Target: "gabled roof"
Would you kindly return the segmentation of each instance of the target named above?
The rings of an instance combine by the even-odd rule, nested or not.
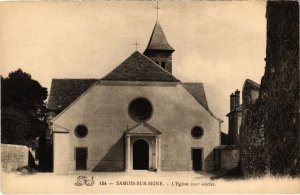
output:
[[[98,80],[99,79],[52,79],[50,93],[47,105],[47,108],[51,110],[56,110],[60,111],[63,110],[82,94]]]
[[[178,82],[179,80],[177,79],[171,74],[162,68],[146,56],[137,51],[136,51],[124,61],[111,72],[100,80],[104,80],[127,81],[161,81],[174,82]]]
[[[243,88],[247,85],[249,85],[253,87],[254,87],[254,88],[259,90],[260,89],[260,85],[252,80],[248,79],[246,79],[244,83]]]
[[[213,114],[211,110],[208,108],[208,104],[206,98],[205,92],[204,90],[203,83],[181,83],[184,88],[195,98],[197,102],[205,108],[211,116],[212,116],[221,123],[224,121],[222,120]]]
[[[143,122],[138,124],[132,128],[127,130],[126,133],[127,134],[137,135],[135,134],[143,135],[159,135],[162,133],[156,129],[149,124],[145,122]]]
[[[164,33],[160,24],[158,20],[157,20],[155,25],[151,36],[147,47],[146,50],[163,50],[174,51],[174,50],[169,44]]]
[[[186,89],[187,89],[190,94],[194,96],[196,100],[197,100],[207,109],[209,109],[205,93],[203,83],[182,83]]]

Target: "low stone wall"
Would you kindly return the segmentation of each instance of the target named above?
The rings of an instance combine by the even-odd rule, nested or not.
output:
[[[17,169],[21,167],[28,166],[29,160],[29,148],[26,146],[15,145],[5,144],[1,144],[1,167],[3,171],[8,171],[8,172],[17,170]]]
[[[215,149],[215,154],[216,168],[214,168],[218,171],[223,171],[232,169],[238,166],[239,160],[239,151],[236,147],[232,146],[220,146],[216,148]]]

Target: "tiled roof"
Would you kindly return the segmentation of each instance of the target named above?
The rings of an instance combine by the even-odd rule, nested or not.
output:
[[[103,80],[130,81],[158,81],[177,82],[179,81],[171,74],[159,66],[154,62],[150,59],[144,55],[136,51],[122,63],[111,72],[102,79]],[[78,97],[96,82],[99,79],[53,79],[51,85],[50,93],[48,101],[47,108],[51,110],[55,110],[59,111],[64,109],[70,104]]]
[[[174,51],[174,50],[169,44],[164,33],[160,24],[157,20],[155,25],[151,36],[147,47],[146,50],[165,50]]]
[[[64,109],[82,94],[98,80],[99,79],[52,79],[50,93],[48,101],[47,108],[51,110],[57,110],[59,111]]]
[[[208,105],[204,89],[203,83],[182,83],[187,90],[188,90],[190,94],[194,96],[196,100],[202,104],[206,109],[210,109],[208,107]]]
[[[171,74],[159,66],[154,62],[146,56],[137,51],[136,51],[118,66],[111,72],[103,78],[100,80],[105,80],[128,81],[161,81],[174,82],[178,82],[179,80],[177,79]]]
[[[221,123],[224,121],[222,120],[213,114],[211,110],[209,109],[205,93],[203,83],[182,83],[183,87],[201,104],[210,114],[212,116],[216,119]]]

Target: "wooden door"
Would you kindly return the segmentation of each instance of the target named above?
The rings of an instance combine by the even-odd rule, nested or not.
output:
[[[87,158],[87,148],[76,148],[76,153],[75,151],[76,159],[76,170],[86,170],[87,166],[87,162],[86,164]]]
[[[192,153],[193,165],[193,170],[198,171],[202,170],[202,149],[192,149]]]

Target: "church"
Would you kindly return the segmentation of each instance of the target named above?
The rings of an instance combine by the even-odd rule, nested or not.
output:
[[[175,51],[168,42],[164,32],[158,20],[157,20],[146,49],[143,53],[136,51],[108,74],[100,79],[52,79],[50,93],[47,107],[51,113],[51,128],[53,135],[53,161],[55,173],[70,173],[78,171],[100,172],[145,170],[150,171],[208,171],[215,170],[215,163],[214,148],[220,145],[221,123],[223,122],[210,111],[206,97],[203,83],[186,83],[181,81],[172,74],[172,53]]]

